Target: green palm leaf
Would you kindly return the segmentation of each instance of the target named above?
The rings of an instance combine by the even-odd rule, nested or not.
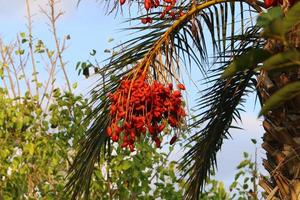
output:
[[[244,71],[236,70],[232,76],[226,80],[219,78],[232,63],[232,58],[243,54],[250,51],[254,47],[262,47],[264,42],[257,37],[259,30],[254,27],[248,30],[243,36],[236,36],[236,41],[234,42],[239,44],[235,51],[231,51],[230,47],[226,49],[225,53],[216,64],[220,66],[215,69],[211,70],[211,74],[208,78],[208,83],[213,85],[204,90],[202,95],[198,100],[198,104],[195,109],[201,112],[195,116],[196,121],[190,125],[195,131],[186,144],[193,147],[182,157],[182,168],[185,172],[184,176],[187,177],[188,188],[185,197],[187,199],[199,199],[199,193],[204,189],[204,185],[209,176],[211,171],[214,171],[217,165],[216,156],[217,153],[221,148],[224,139],[226,139],[230,136],[229,131],[230,128],[236,128],[231,125],[233,120],[234,121],[240,120],[240,115],[241,107],[244,101],[244,96],[253,91],[256,84],[252,77],[256,73],[253,71],[254,66]],[[198,129],[199,126],[203,128]]]
[[[261,48],[251,48],[251,49],[244,53],[232,62],[225,70],[221,77],[223,79],[227,79],[225,78],[231,77],[237,73],[237,72],[242,71],[256,67],[259,63],[261,63],[270,57],[271,55],[268,51]]]

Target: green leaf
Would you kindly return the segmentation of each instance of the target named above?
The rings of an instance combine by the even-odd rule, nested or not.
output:
[[[34,152],[34,144],[33,143],[29,143],[24,146],[24,151],[27,152],[32,156]]]
[[[271,54],[267,51],[263,49],[258,48],[255,48],[251,49],[234,60],[225,70],[221,77],[223,79],[225,79],[234,76],[237,72],[246,70],[256,66],[258,64],[262,62],[268,58]]]
[[[280,19],[276,19],[278,20],[274,20],[269,26],[265,27],[262,33],[262,36],[268,38],[275,38],[279,40],[284,40],[284,30],[282,26],[283,22],[282,21],[284,20]]]
[[[115,40],[113,38],[109,38],[108,41],[110,43]]]
[[[28,40],[24,38],[21,40],[21,44],[22,42],[23,44],[27,42]]]
[[[38,88],[40,88],[44,85],[42,83],[38,82],[37,85]]]
[[[116,170],[121,170],[119,171],[124,170],[124,171],[128,169],[129,169],[131,165],[130,161],[126,160],[122,160],[122,161],[116,168]]]
[[[245,166],[249,164],[249,160],[243,160],[237,167],[237,169],[240,169],[245,167]]]
[[[73,89],[76,89],[78,85],[78,83],[76,81],[72,86]]]
[[[159,183],[153,183],[157,186],[160,187],[164,187],[164,184],[157,182]]]
[[[265,114],[267,114],[267,112],[279,106],[286,101],[295,97],[300,94],[300,81],[296,81],[298,82],[291,83],[287,85],[278,91],[269,98],[266,102],[259,114],[259,116],[261,116]]]
[[[287,32],[291,30],[294,26],[300,22],[300,2],[299,2],[295,4],[287,13],[283,21],[283,24],[285,32]]]
[[[3,79],[4,75],[4,71],[2,66],[0,69],[0,78]]]
[[[257,140],[255,139],[251,139],[251,142],[254,144],[258,143],[257,142]]]
[[[26,50],[20,49],[14,52],[16,53],[14,54],[19,55],[23,55],[25,51]]]
[[[263,69],[267,71],[276,70],[285,70],[288,68],[295,67],[299,67],[300,61],[300,52],[298,51],[294,51],[288,51],[276,54],[265,61],[262,68]]]
[[[271,25],[272,22],[278,19],[282,18],[283,14],[282,9],[279,7],[276,7],[269,9],[267,13],[263,13],[259,16],[257,20],[257,24],[256,25],[263,28]]]
[[[282,16],[283,18],[283,13],[280,7],[276,7],[271,9],[266,13],[260,14],[262,15],[258,17],[257,22],[257,26],[264,28],[263,32],[262,32],[264,37],[269,37],[273,38],[282,39],[284,38],[284,30],[282,27],[283,21]]]
[[[231,191],[237,187],[238,182],[236,181],[235,181],[231,184],[230,188],[230,192]]]
[[[106,49],[105,48],[104,53],[110,53],[112,52],[108,49]]]
[[[51,51],[48,51],[48,56],[51,57],[54,55],[54,51],[53,50],[49,50]]]
[[[96,50],[94,49],[93,48],[91,53],[90,51],[90,55],[92,56],[95,56],[96,54]]]
[[[117,82],[118,80],[118,79],[115,75],[111,75],[110,78],[111,81],[113,82]]]
[[[243,186],[243,190],[244,188],[245,190],[248,189],[249,185],[248,187],[248,184],[244,184]]]
[[[78,70],[81,64],[80,60],[79,63],[78,61],[75,68],[77,71],[77,68]]]
[[[22,38],[25,38],[26,36],[25,32],[21,32],[20,35]]]

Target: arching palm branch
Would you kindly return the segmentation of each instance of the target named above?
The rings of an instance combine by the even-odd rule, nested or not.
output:
[[[252,51],[253,48],[262,49],[266,41],[259,36],[260,28],[254,26],[251,16],[256,15],[262,11],[262,3],[253,1],[242,1],[212,0],[204,1],[184,2],[178,6],[178,10],[183,10],[186,14],[177,19],[164,19],[158,20],[159,13],[148,14],[154,19],[154,23],[148,26],[138,26],[129,29],[138,33],[136,38],[130,40],[120,45],[121,50],[108,59],[110,61],[98,72],[110,79],[99,79],[99,83],[91,92],[92,99],[91,104],[94,110],[87,119],[91,122],[91,126],[82,142],[81,148],[78,153],[70,170],[69,181],[66,186],[67,192],[72,194],[73,199],[83,196],[88,199],[90,181],[92,177],[94,167],[100,157],[105,155],[109,147],[108,138],[105,132],[109,122],[109,103],[108,95],[117,89],[123,77],[135,77],[140,70],[146,71],[151,79],[164,83],[178,81],[183,68],[187,72],[191,71],[191,66],[197,66],[199,70],[204,76],[210,86],[204,90],[198,100],[197,107],[198,113],[195,121],[190,126],[192,133],[187,143],[193,146],[182,158],[182,169],[185,173],[188,187],[185,195],[185,199],[198,199],[211,170],[216,167],[216,154],[221,148],[224,139],[230,136],[229,129],[233,128],[232,121],[240,119],[240,111],[245,97],[249,92],[254,91],[258,84],[255,78],[257,74],[253,67],[238,72],[226,79],[220,78],[224,71],[236,57]],[[208,65],[210,59],[208,55],[209,45],[213,50],[214,64]],[[146,16],[141,16],[131,20],[139,20]],[[113,8],[117,8],[118,4],[113,1]],[[199,125],[203,126],[198,130]]]

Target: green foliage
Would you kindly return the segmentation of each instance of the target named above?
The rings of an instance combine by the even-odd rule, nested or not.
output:
[[[224,183],[219,181],[213,180],[208,180],[207,183],[206,190],[204,190],[204,192],[200,194],[200,199],[203,200],[225,200],[229,199],[229,195],[224,186]]]
[[[0,91],[0,143],[1,147],[0,156],[0,199],[70,199],[64,193],[63,189],[66,183],[65,178],[68,168],[76,150],[80,143],[79,141],[88,126],[83,120],[91,111],[87,105],[87,101],[82,96],[78,96],[55,89],[53,93],[53,101],[46,112],[37,103],[36,98],[32,98],[28,95],[19,99],[10,99],[2,88]],[[105,159],[100,159],[100,165],[95,167],[90,194],[91,199],[131,199],[155,199],[160,197],[164,199],[182,199],[183,184],[175,174],[178,164],[174,161],[169,163],[167,153],[159,152],[154,147],[146,142],[140,142],[137,148],[137,152],[132,154],[127,150],[112,146],[110,157]]]
[[[137,152],[132,154],[127,150],[116,148],[113,150],[111,156],[105,160],[101,160],[101,167],[105,166],[105,170],[110,172],[109,174],[105,173],[103,174],[98,169],[95,173],[95,177],[96,181],[92,182],[91,189],[98,192],[102,199],[155,199],[159,198],[166,199],[182,199],[183,188],[177,184],[181,184],[175,174],[177,163],[173,162],[169,163],[167,154],[159,152],[149,144],[145,142],[142,142],[137,145]]]
[[[82,74],[81,73],[87,78],[89,77],[89,68],[93,66],[89,63],[85,62],[78,62],[76,65],[76,70],[78,70],[78,75]]]
[[[241,161],[237,167],[238,172],[236,174],[233,182],[230,186],[230,190],[232,193],[232,195],[230,199],[247,200],[254,200],[258,199],[259,193],[257,187],[258,189],[258,177],[257,164],[254,160],[254,163],[251,158],[247,152],[244,152],[243,157],[244,155],[244,160]]]
[[[41,197],[48,199],[54,199],[62,196],[62,192],[65,182],[66,169],[70,166],[68,158],[73,154],[74,150],[78,144],[78,139],[82,136],[87,125],[81,123],[82,119],[90,110],[86,106],[86,101],[80,96],[76,96],[66,93],[55,96],[48,112],[44,112],[35,99],[29,96],[25,96],[17,100],[10,99],[4,90],[0,88],[0,143],[1,147],[0,158],[0,198],[7,199],[37,199]]]

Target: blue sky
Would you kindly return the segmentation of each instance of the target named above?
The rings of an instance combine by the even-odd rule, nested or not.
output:
[[[66,13],[58,24],[58,31],[61,38],[68,34],[72,37],[68,44],[68,48],[64,55],[65,60],[68,61],[68,72],[71,76],[72,82],[80,82],[77,92],[81,92],[86,94],[91,85],[92,81],[86,81],[82,76],[78,77],[74,67],[78,61],[84,61],[90,58],[89,52],[93,49],[97,50],[97,58],[101,60],[105,59],[108,55],[103,53],[104,49],[111,48],[122,41],[125,41],[126,35],[118,30],[121,27],[131,26],[128,24],[121,24],[125,17],[119,16],[115,17],[114,15],[106,16],[103,5],[95,0],[84,0],[77,9],[76,5],[76,0],[64,0],[58,7]],[[232,134],[233,140],[227,140],[218,156],[218,169],[217,178],[224,181],[226,185],[233,181],[236,166],[242,158],[242,152],[246,151],[250,153],[254,153],[254,148],[249,139],[254,138],[259,141],[258,148],[258,160],[261,164],[261,156],[263,156],[263,151],[260,146],[263,130],[261,124],[261,120],[257,119],[258,109],[258,105],[254,110],[254,97],[252,96],[246,105],[247,112],[242,114],[243,122],[242,126],[245,130],[233,131]],[[0,36],[6,43],[14,40],[17,33],[26,31],[25,18],[25,1],[15,0],[0,0]],[[30,0],[33,2],[34,24],[34,37],[41,39],[51,47],[53,41],[49,33],[47,24],[45,22],[45,18],[39,12],[39,5],[44,6],[45,0],[37,0],[39,1]],[[179,148],[176,153],[171,158],[177,160],[182,153]],[[115,38],[114,42],[108,43],[109,38]],[[193,98],[196,94],[188,94]]]

